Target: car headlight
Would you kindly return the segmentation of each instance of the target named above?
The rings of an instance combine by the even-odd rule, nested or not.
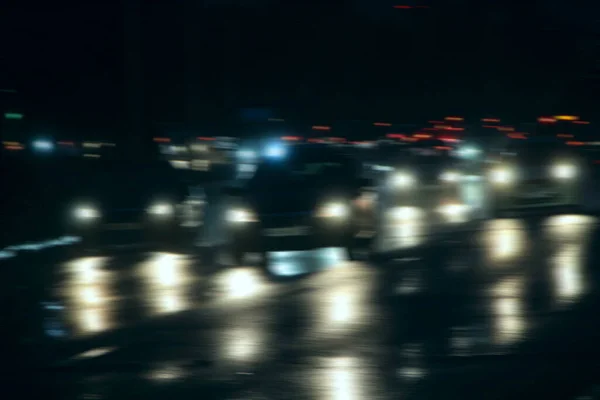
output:
[[[461,177],[460,173],[459,173],[455,171],[446,171],[440,175],[440,180],[444,181],[445,182],[455,182],[459,181]]]
[[[147,208],[147,212],[150,214],[160,216],[168,216],[173,214],[174,212],[174,208],[172,204],[168,203],[156,203]]]
[[[506,167],[502,167],[492,170],[491,174],[491,178],[492,182],[498,184],[502,185],[511,183],[514,179],[514,175],[512,170]]]
[[[233,223],[240,223],[257,222],[256,214],[251,211],[247,209],[232,209],[227,211],[226,218],[228,222]]]
[[[332,202],[326,204],[320,208],[317,215],[322,218],[329,218],[342,219],[347,217],[349,213],[349,209],[347,205],[339,202]]]
[[[468,205],[462,204],[445,204],[438,208],[438,212],[439,212],[450,222],[455,223],[460,222],[464,222],[467,216],[469,209]]]
[[[412,174],[404,172],[397,172],[391,176],[391,185],[395,188],[406,188],[410,187],[414,185],[416,180]]]
[[[557,164],[553,166],[551,172],[553,177],[560,179],[570,179],[574,178],[577,174],[577,169],[576,165],[563,163],[561,164]]]
[[[91,220],[96,219],[100,217],[100,212],[96,208],[89,206],[79,206],[74,209],[74,217],[80,220]]]

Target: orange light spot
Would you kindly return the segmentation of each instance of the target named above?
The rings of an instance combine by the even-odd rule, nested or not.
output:
[[[325,131],[330,131],[331,129],[331,127],[329,126],[323,126],[315,125],[317,126],[312,126],[312,130]]]

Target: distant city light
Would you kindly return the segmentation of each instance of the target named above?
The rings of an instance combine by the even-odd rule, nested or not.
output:
[[[578,116],[566,115],[558,115],[553,117],[557,120],[566,121],[574,121],[579,120],[579,118]]]
[[[4,114],[5,119],[9,119],[18,120],[23,119],[23,114],[19,113],[7,112]]]

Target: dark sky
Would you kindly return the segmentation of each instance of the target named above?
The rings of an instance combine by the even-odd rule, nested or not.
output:
[[[301,121],[366,120],[418,121],[450,113],[478,117],[484,113],[522,120],[570,107],[569,112],[593,112],[594,92],[587,75],[598,61],[598,7],[589,1],[575,1],[367,0],[324,2],[253,0],[141,1],[141,62],[134,75],[126,75],[123,2],[94,0],[45,2],[20,0],[0,13],[0,33],[4,39],[0,60],[0,86],[17,88],[25,94],[27,111],[37,129],[95,135],[126,131],[126,84],[139,79],[144,89],[136,102],[143,110],[145,125],[166,129],[200,130],[233,127],[240,108],[255,107],[271,108],[277,114]],[[431,7],[415,9],[394,9],[393,4]]]

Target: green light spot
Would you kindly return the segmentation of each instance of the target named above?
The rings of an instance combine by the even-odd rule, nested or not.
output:
[[[9,112],[4,114],[5,119],[10,119],[19,120],[23,118],[23,114],[19,113],[11,113]]]

